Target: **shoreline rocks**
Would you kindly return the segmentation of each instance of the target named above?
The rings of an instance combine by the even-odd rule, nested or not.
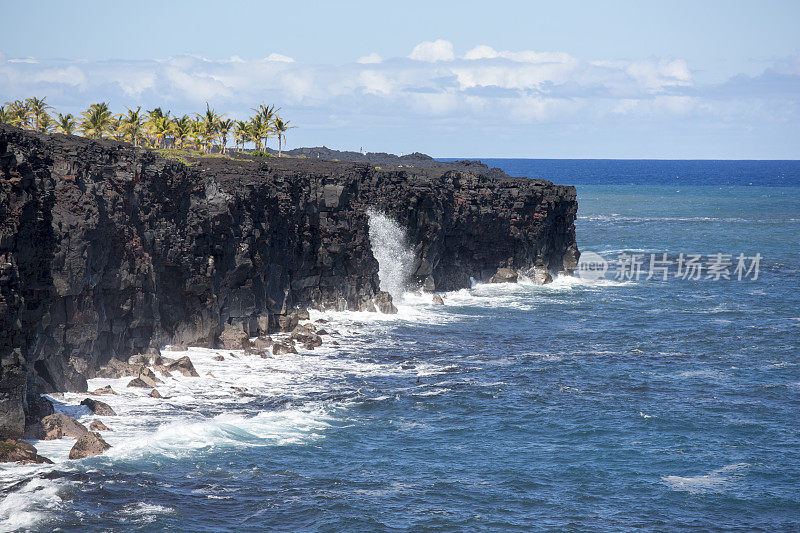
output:
[[[22,464],[54,464],[51,460],[38,454],[37,449],[32,445],[24,441],[12,439],[6,439],[0,442],[0,463],[16,462]]]
[[[102,421],[98,420],[93,420],[90,424],[89,426],[89,430],[97,432],[98,431],[113,431],[105,425]]]
[[[107,404],[101,401],[95,400],[90,398],[86,398],[79,404],[87,406],[91,410],[93,414],[100,416],[117,416],[117,413]]]
[[[74,437],[78,438],[87,433],[87,428],[82,424],[76,420],[68,416],[61,413],[56,413],[42,419],[41,423],[45,433],[44,440],[54,440],[62,438],[64,436]]]
[[[77,459],[100,455],[112,447],[105,441],[99,433],[91,431],[85,434],[77,439],[69,453],[68,459]]]

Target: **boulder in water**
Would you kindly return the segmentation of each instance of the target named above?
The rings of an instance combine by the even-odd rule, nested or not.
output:
[[[218,347],[229,350],[245,350],[250,347],[249,335],[243,329],[241,324],[226,324],[225,328],[219,337],[219,342]]]
[[[223,361],[226,359],[221,355],[217,355],[213,357],[212,360],[217,361]]]
[[[32,445],[24,441],[12,439],[7,439],[0,442],[0,462],[14,462],[24,464],[52,464],[53,462],[48,458],[38,455],[37,449]]]
[[[99,455],[103,453],[112,446],[106,443],[99,433],[95,432],[88,432],[78,438],[69,453],[69,459],[79,459]]]
[[[303,309],[294,309],[282,315],[277,316],[277,324],[280,331],[285,332],[290,332],[298,325],[301,320],[309,320],[310,316],[307,309],[301,308]]]
[[[183,356],[177,360],[168,364],[166,367],[169,371],[177,371],[185,376],[190,377],[199,377],[199,375],[195,369],[191,361],[187,356]]]
[[[159,399],[163,399],[163,397],[156,388],[152,389],[149,395],[150,397]]]
[[[87,429],[81,423],[70,417],[61,413],[56,413],[42,419],[41,423],[45,432],[44,440],[51,440],[60,439],[62,436],[79,437],[87,433]]]
[[[156,365],[154,366],[154,370],[160,373],[162,376],[167,377],[171,377],[171,374],[167,368],[162,364],[160,365]]]
[[[109,384],[107,386],[96,389],[89,394],[96,395],[115,395],[117,394],[112,388]]]
[[[313,349],[313,347],[322,345],[322,340],[320,336],[304,326],[299,325],[291,332],[290,339],[301,342],[308,348],[309,344]]]
[[[138,377],[143,378],[147,378],[155,383],[163,383],[163,381],[158,378],[152,370],[144,366],[139,372]]]
[[[112,358],[106,365],[98,370],[96,377],[114,379],[136,375],[142,366],[138,364],[131,364],[127,362]]]
[[[137,377],[130,381],[127,385],[127,387],[136,388],[150,388],[156,386],[152,381],[145,377]]]
[[[542,264],[538,263],[531,269],[528,275],[535,285],[543,285],[551,283],[553,280],[552,276],[546,267]]]
[[[116,412],[107,404],[101,401],[94,400],[90,398],[85,398],[81,403],[81,405],[85,405],[95,414],[99,416],[117,416]]]
[[[90,423],[89,428],[90,431],[113,431],[105,425],[102,421],[98,420],[95,420]]]
[[[444,302],[442,298],[439,294],[434,294],[433,297],[433,303],[441,305],[444,305]]]
[[[274,344],[274,342],[271,337],[267,336],[262,336],[255,339],[252,344],[252,347],[258,350],[261,350],[269,348]]]
[[[393,305],[392,297],[390,293],[383,291],[381,291],[376,294],[374,299],[375,305],[380,312],[386,314],[395,314],[398,312],[397,308]]]
[[[283,341],[275,342],[272,348],[273,355],[295,354],[298,353],[291,338]]]
[[[518,280],[518,275],[517,271],[511,268],[502,267],[498,269],[494,276],[490,280],[491,283],[516,283]]]
[[[128,363],[132,365],[142,365],[161,364],[162,360],[161,351],[157,348],[149,348],[145,353],[135,354],[128,359]]]

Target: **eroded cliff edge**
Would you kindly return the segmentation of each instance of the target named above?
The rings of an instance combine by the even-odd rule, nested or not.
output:
[[[555,272],[572,270],[578,258],[574,227],[577,206],[575,188],[538,180],[474,173],[464,170],[400,168],[380,169],[364,164],[274,158],[240,161],[212,157],[194,161],[188,166],[121,143],[55,135],[37,135],[0,124],[0,436],[20,436],[27,414],[33,417],[38,393],[58,390],[86,390],[86,378],[112,357],[124,359],[154,346],[197,343],[213,346],[226,323],[240,323],[251,333],[274,327],[278,317],[297,306],[365,310],[379,292],[378,266],[369,243],[367,209],[378,209],[405,226],[416,256],[414,281],[428,290],[450,290],[470,286],[470,277],[485,282],[503,266],[524,272],[538,265]]]

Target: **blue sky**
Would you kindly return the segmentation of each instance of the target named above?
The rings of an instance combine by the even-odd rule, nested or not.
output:
[[[109,100],[113,107],[163,105],[178,114],[199,111],[207,102],[237,119],[262,102],[277,104],[294,125],[288,144],[400,152],[422,151],[441,156],[681,158],[800,158],[800,2],[469,2],[236,2],[162,2],[5,2],[1,8],[6,22],[0,35],[0,100],[43,94],[60,111],[74,112],[99,99]]]

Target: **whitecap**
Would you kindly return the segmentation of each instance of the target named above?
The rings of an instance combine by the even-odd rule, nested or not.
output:
[[[673,490],[682,491],[693,493],[720,492],[735,480],[743,475],[743,470],[750,466],[748,463],[736,463],[713,471],[707,474],[687,477],[672,475],[662,477],[662,481]]]

